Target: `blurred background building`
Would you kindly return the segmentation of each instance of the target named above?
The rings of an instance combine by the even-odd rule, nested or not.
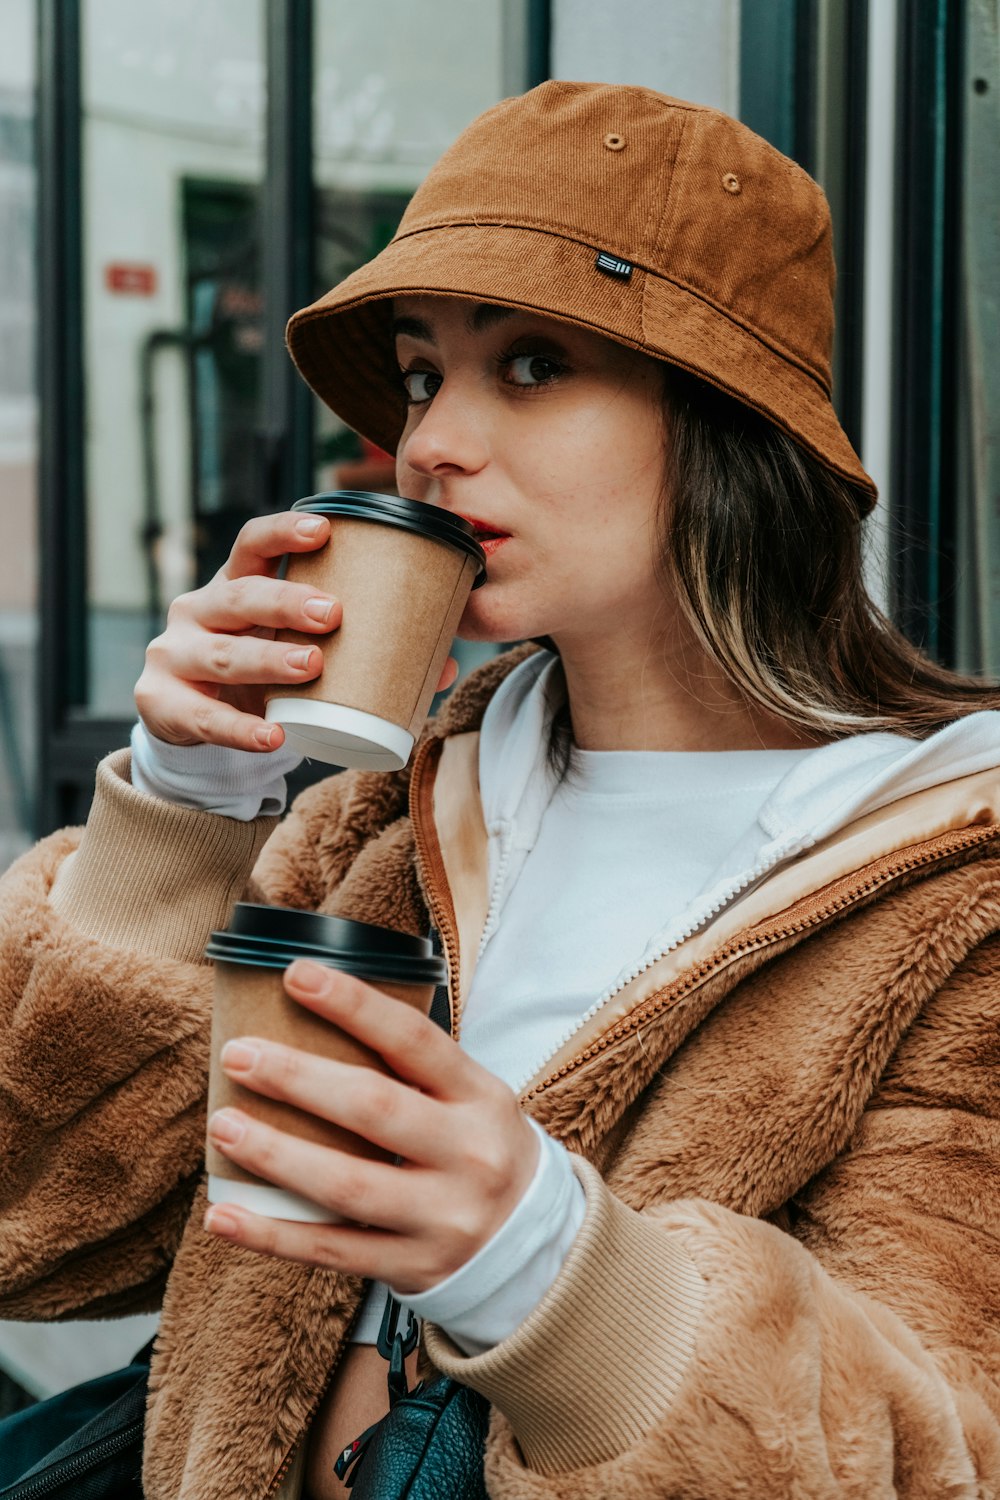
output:
[[[0,33],[0,870],[38,835],[85,816],[97,759],[127,738],[143,651],[173,597],[212,576],[245,518],[330,485],[391,488],[392,464],[321,408],[294,373],[282,346],[285,318],[386,244],[410,194],[444,147],[487,105],[549,77],[638,83],[732,112],[804,165],[825,187],[833,209],[839,269],[835,397],[842,420],[884,497],[870,526],[871,589],[902,627],[941,661],[996,676],[1000,667],[1000,0],[424,0],[2,0]],[[133,1324],[96,1330],[0,1326],[0,1363],[12,1377],[0,1401],[40,1396],[125,1360],[147,1335]]]

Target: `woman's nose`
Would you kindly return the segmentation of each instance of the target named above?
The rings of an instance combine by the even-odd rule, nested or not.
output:
[[[487,447],[481,412],[475,411],[475,404],[456,392],[449,392],[442,386],[402,439],[397,456],[406,467],[422,477],[434,478],[453,473],[472,473],[481,469],[486,461]]]

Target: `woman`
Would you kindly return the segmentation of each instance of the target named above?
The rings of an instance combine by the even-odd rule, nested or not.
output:
[[[473,123],[420,189],[388,251],[290,324],[290,347],[306,378],[342,416],[397,453],[399,491],[473,519],[488,551],[489,583],[471,598],[460,632],[469,639],[542,641],[497,659],[457,690],[404,773],[346,773],[312,788],[272,832],[290,756],[262,715],[262,684],[316,676],[319,652],[286,653],[274,629],[335,630],[340,606],[273,577],[281,554],[324,545],[328,523],[287,514],[250,522],[216,580],[176,603],[138,686],[134,746],[103,763],[88,829],[47,839],[7,877],[3,974],[10,1025],[0,1050],[9,1148],[2,1249],[5,1316],[98,1315],[164,1304],[146,1427],[145,1493],[153,1500],[341,1494],[332,1459],[384,1406],[384,1368],[371,1346],[388,1283],[422,1318],[426,1355],[493,1403],[485,1473],[495,1497],[976,1496],[1000,1494],[1000,1305],[997,1246],[1000,745],[995,692],[937,669],[898,637],[867,601],[860,572],[860,521],[875,495],[829,404],[830,230],[822,194],[800,170],[732,120],[639,89],[550,83]],[[371,988],[303,962],[286,972],[287,991],[381,1051],[397,1079],[380,1079],[246,1038],[225,1059],[240,1082],[337,1120],[403,1157],[401,1167],[356,1162],[294,1142],[228,1110],[208,1123],[213,1140],[243,1167],[328,1203],[349,1222],[307,1227],[207,1205],[200,1187],[209,980],[200,953],[254,866],[254,897],[440,934],[449,964],[454,1039]]]

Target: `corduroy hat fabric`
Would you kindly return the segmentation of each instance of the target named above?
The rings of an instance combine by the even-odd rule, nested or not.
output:
[[[391,453],[405,425],[405,400],[390,341],[391,298],[404,294],[451,294],[560,318],[691,371],[770,419],[834,472],[860,487],[867,508],[877,495],[837,418],[830,399],[834,272],[830,216],[823,190],[800,168],[743,125],[720,112],[638,87],[552,81],[489,109],[468,127],[419,186],[387,248],[315,303],[292,316],[287,331],[289,350],[306,381],[343,420]]]

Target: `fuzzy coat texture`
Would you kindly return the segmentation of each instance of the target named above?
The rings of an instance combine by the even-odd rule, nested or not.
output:
[[[525,1101],[535,1119],[579,1156],[589,1215],[563,1274],[529,1323],[495,1351],[464,1361],[437,1329],[429,1332],[430,1355],[494,1401],[486,1475],[495,1500],[765,1500],[993,1500],[1000,1495],[1000,1097],[1000,827],[977,844],[864,889],[822,921],[743,948],[703,980],[691,972],[668,1007]],[[0,1317],[35,1319],[104,1317],[163,1306],[148,1409],[144,1486],[149,1500],[260,1500],[274,1493],[328,1381],[363,1289],[360,1280],[256,1256],[204,1233],[202,1169],[211,982],[209,966],[105,945],[83,934],[52,907],[48,893],[79,829],[47,838],[7,872],[0,894]],[[426,932],[429,922],[403,773],[342,773],[305,792],[267,842],[255,868],[251,897]],[[516,654],[483,668],[451,700],[431,736],[471,731]],[[688,1351],[679,1358],[671,1320],[671,1265],[693,1266],[700,1304]]]

